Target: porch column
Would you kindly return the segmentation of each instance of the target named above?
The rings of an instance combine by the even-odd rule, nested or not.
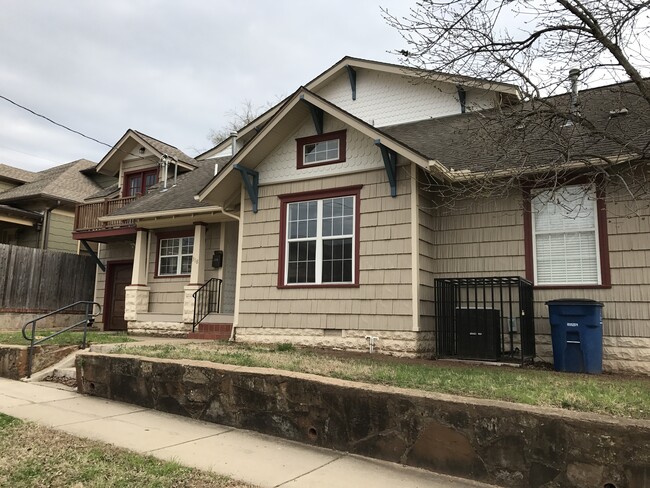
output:
[[[125,288],[125,312],[124,317],[126,321],[137,321],[137,314],[148,312],[149,298],[150,289],[147,285],[147,274],[148,230],[138,229],[136,235],[136,241],[134,253],[133,270],[131,284]]]
[[[203,285],[205,281],[205,259],[206,224],[202,223],[195,224],[191,272],[190,281],[190,285]]]
[[[136,234],[136,241],[134,255],[133,272],[131,285],[147,285],[147,266],[146,268],[147,260],[147,251],[148,231],[139,229]]]
[[[205,281],[205,268],[206,228],[206,223],[195,223],[191,271],[189,284],[184,288],[183,322],[190,324],[193,322],[194,306],[194,301],[193,293],[203,285]]]

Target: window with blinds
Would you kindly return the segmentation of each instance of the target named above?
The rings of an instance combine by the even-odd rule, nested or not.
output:
[[[531,201],[535,276],[535,284],[540,285],[569,285],[600,284],[600,269],[597,210],[595,190],[589,186],[576,185],[542,192],[534,196]]]

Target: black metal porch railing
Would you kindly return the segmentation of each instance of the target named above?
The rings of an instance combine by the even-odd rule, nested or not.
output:
[[[533,308],[533,284],[522,277],[509,277],[443,278],[434,280],[436,293],[436,340],[437,356],[441,358],[454,358],[488,360],[518,359],[523,363],[525,359],[532,359],[535,354],[535,338]]]
[[[28,351],[28,355],[27,378],[31,377],[33,354],[35,346],[39,345],[63,333],[71,330],[83,324],[83,332],[81,349],[85,349],[86,345],[87,329],[93,324],[95,319],[101,312],[101,305],[96,302],[88,301],[78,301],[49,313],[38,317],[26,323],[22,328],[22,335],[25,340],[30,341],[30,345]],[[52,334],[40,339],[36,340],[36,323],[41,320],[59,313],[81,306],[84,305],[84,319],[74,324],[59,330]],[[27,336],[27,330],[31,323],[31,335]],[[97,306],[98,312],[93,314],[95,305]]]
[[[207,317],[211,313],[219,313],[221,296],[222,279],[212,278],[193,293],[194,302],[193,325],[192,330],[194,331],[199,323]]]

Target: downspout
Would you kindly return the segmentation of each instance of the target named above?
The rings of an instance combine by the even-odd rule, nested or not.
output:
[[[47,249],[49,238],[50,219],[51,211],[57,208],[61,205],[61,201],[57,201],[56,205],[50,207],[44,210],[43,219],[41,230],[40,243],[39,248],[44,250]]]

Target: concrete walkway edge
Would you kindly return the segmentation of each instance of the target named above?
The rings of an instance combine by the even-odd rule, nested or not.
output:
[[[266,488],[318,488],[323,487],[354,488],[365,486],[376,488],[425,488],[488,488],[492,485],[435,474],[424,470],[306,445],[252,432],[181,417],[137,406],[79,394],[72,389],[46,383],[27,383],[0,378],[0,412],[25,420],[31,421],[78,436],[101,441],[189,466],[211,471]]]

